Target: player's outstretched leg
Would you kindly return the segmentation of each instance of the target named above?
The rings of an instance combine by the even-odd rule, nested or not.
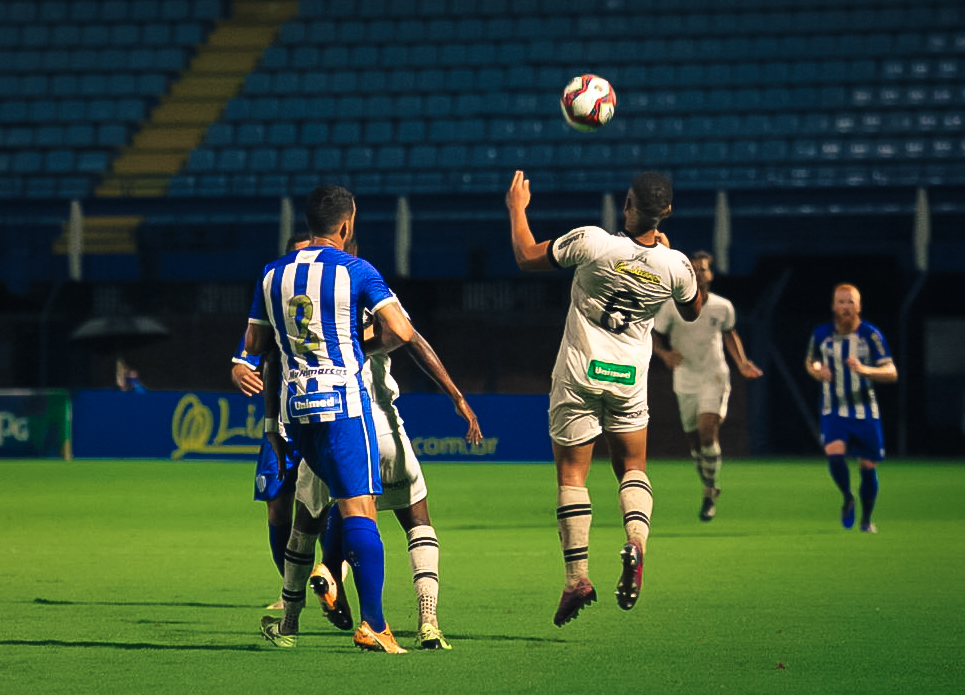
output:
[[[859,488],[859,496],[861,501],[862,511],[860,526],[862,532],[874,534],[877,533],[877,527],[872,522],[871,518],[875,505],[879,487],[877,472],[875,467],[866,468],[862,467],[860,471],[861,482]]]
[[[653,506],[653,496],[651,484],[645,471],[632,469],[627,471],[621,480],[619,494],[627,540],[620,553],[622,568],[615,592],[618,604],[623,610],[630,610],[635,604],[642,590],[646,543],[650,533],[650,522]]]
[[[716,515],[716,501],[720,494],[721,489],[719,483],[722,460],[719,442],[714,442],[713,444],[701,447],[699,454],[698,472],[704,485],[703,499],[699,514],[699,518],[704,521],[711,521]]]
[[[561,626],[576,617],[581,609],[596,600],[596,592],[588,577],[588,547],[592,513],[589,493],[587,487],[562,485],[558,487],[557,521],[565,568],[565,584],[558,608],[554,617],[554,624]]]
[[[855,522],[855,498],[851,491],[849,472],[845,456],[838,454],[828,456],[829,471],[834,482],[842,493],[844,499],[841,511],[841,522],[843,527],[847,529],[852,528]]]

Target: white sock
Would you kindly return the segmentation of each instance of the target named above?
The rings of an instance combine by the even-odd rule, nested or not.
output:
[[[627,470],[621,481],[619,491],[619,498],[626,534],[628,540],[638,540],[645,551],[650,531],[650,525],[653,506],[653,496],[652,489],[648,476],[644,471],[636,470]]]
[[[285,570],[282,597],[285,608],[285,612],[281,629],[285,634],[298,633],[299,614],[305,606],[307,581],[314,565],[314,546],[318,536],[301,533],[297,528],[293,527],[285,553]]]
[[[588,577],[588,556],[589,534],[592,518],[592,513],[589,493],[587,487],[567,486],[559,486],[558,491],[557,521],[565,566],[566,588],[572,588],[582,578]]]
[[[719,477],[722,463],[721,450],[719,443],[716,442],[711,445],[701,447],[700,452],[700,459],[698,471],[705,486],[705,492],[713,493],[719,486]]]
[[[409,560],[413,575],[413,581],[417,597],[420,617],[419,626],[428,623],[437,626],[437,606],[439,587],[439,546],[437,537],[433,527],[428,525],[422,525],[413,528],[407,532]]]

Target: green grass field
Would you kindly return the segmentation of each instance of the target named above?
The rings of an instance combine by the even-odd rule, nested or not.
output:
[[[251,501],[253,464],[215,462],[0,461],[5,482],[0,515],[0,690],[4,693],[208,693],[331,692],[412,694],[507,693],[882,694],[952,693],[965,685],[965,516],[962,505],[965,465],[919,461],[887,462],[882,465],[877,536],[842,530],[837,520],[839,498],[821,461],[726,461],[717,520],[698,522],[700,486],[689,462],[655,460],[649,465],[656,498],[644,593],[634,611],[619,611],[613,596],[623,535],[609,465],[596,462],[589,483],[595,511],[589,568],[601,599],[562,629],[551,624],[562,585],[562,561],[555,528],[554,472],[551,465],[427,464],[431,509],[442,547],[440,622],[455,648],[447,653],[413,651],[403,656],[363,653],[325,621],[316,605],[308,605],[297,650],[279,650],[259,637],[259,620],[281,589],[268,553],[264,504]],[[387,550],[386,615],[403,646],[413,646],[416,612],[403,535],[391,515],[380,520]]]

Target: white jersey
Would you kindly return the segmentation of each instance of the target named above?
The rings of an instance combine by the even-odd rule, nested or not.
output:
[[[647,247],[622,233],[612,234],[598,227],[588,226],[575,229],[554,240],[550,247],[550,259],[561,267],[576,266],[564,335],[552,377],[595,388],[629,390],[644,388],[652,346],[650,333],[654,316],[669,298],[683,305],[693,300],[697,291],[695,274],[686,255],[658,243]]]
[[[654,330],[668,336],[671,347],[681,353],[682,362],[673,372],[673,385],[675,393],[697,393],[704,382],[715,380],[719,377],[729,378],[729,369],[725,358],[722,334],[735,328],[736,320],[735,309],[730,301],[710,292],[697,320],[688,323],[681,317],[675,306],[670,303],[663,305],[654,322]]]

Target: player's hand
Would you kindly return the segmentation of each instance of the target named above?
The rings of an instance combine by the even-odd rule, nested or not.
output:
[[[529,180],[524,178],[524,174],[522,170],[517,170],[514,175],[511,185],[506,195],[506,204],[508,209],[525,209],[531,201],[530,189],[530,184]]]
[[[664,232],[656,231],[654,236],[655,242],[662,244],[668,248],[672,248],[671,247],[668,236]]]
[[[277,476],[279,480],[283,480],[287,469],[286,463],[287,461],[287,443],[280,433],[276,432],[267,432],[263,434],[271,446],[278,462],[278,472]]]
[[[855,357],[851,356],[846,359],[846,363],[852,372],[856,373],[860,375],[864,375],[868,372],[866,366],[862,363]]]
[[[821,362],[816,361],[811,364],[812,370],[812,375],[814,376],[819,380],[827,383],[831,382],[832,378],[831,372],[829,367]]]
[[[232,366],[231,377],[232,381],[237,388],[243,393],[248,396],[254,396],[260,394],[263,389],[263,383],[258,373],[245,365],[236,363]]]
[[[748,379],[760,378],[763,374],[762,370],[755,364],[748,359],[744,364],[740,365],[740,371],[743,376]]]
[[[669,369],[674,370],[682,364],[683,360],[682,354],[678,350],[672,349],[663,352],[659,355]]]
[[[474,412],[463,397],[454,400],[456,412],[464,419],[468,422],[469,426],[465,439],[469,443],[473,445],[479,445],[482,441],[483,437],[480,428],[477,417]]]

